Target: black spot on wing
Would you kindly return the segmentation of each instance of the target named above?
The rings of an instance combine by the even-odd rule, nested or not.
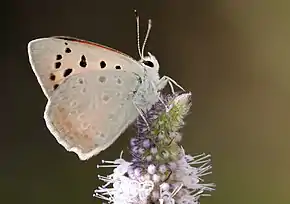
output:
[[[53,81],[56,79],[56,76],[53,74],[50,75],[50,80]]]
[[[70,75],[72,73],[73,69],[69,68],[65,70],[63,74],[64,77],[66,77]]]
[[[55,90],[58,88],[59,84],[55,84],[53,87],[54,91]]]
[[[87,65],[86,57],[83,55],[82,54],[81,59],[80,63],[79,63],[81,67],[85,68]]]
[[[106,62],[105,61],[101,61],[100,64],[100,66],[102,69],[106,67]]]
[[[71,49],[70,48],[66,48],[65,51],[67,53],[71,53]]]
[[[56,54],[56,60],[61,60],[62,59],[62,55],[58,54],[57,56]]]
[[[56,70],[57,69],[61,67],[61,62],[56,62],[55,65]]]

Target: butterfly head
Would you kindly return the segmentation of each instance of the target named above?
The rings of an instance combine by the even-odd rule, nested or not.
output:
[[[145,67],[149,69],[151,69],[158,72],[159,68],[159,64],[155,56],[154,56],[150,53],[148,51],[148,56],[146,56],[142,57],[142,58],[139,62]]]
[[[148,26],[146,35],[141,49],[140,42],[140,30],[139,21],[139,17],[136,10],[135,11],[136,16],[137,38],[137,46],[140,58],[141,58],[139,61],[145,69],[149,72],[154,73],[154,72],[158,74],[159,68],[159,64],[156,58],[149,52],[148,51],[148,56],[144,56],[144,52],[146,43],[148,39],[152,25],[152,22],[149,18],[148,22]]]
[[[159,80],[160,79],[159,74],[159,64],[156,58],[152,54],[148,52],[148,56],[145,56],[140,59],[139,62],[143,67],[147,77],[144,77],[151,81],[155,83],[157,83]]]

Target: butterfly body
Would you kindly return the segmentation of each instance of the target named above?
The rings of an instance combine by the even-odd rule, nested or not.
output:
[[[164,87],[166,83],[160,83],[160,78],[158,73],[159,65],[155,57],[150,54],[141,61],[136,61],[130,57],[116,50],[94,43],[72,38],[64,37],[51,37],[38,39],[31,41],[28,46],[29,57],[33,70],[44,93],[48,100],[45,111],[44,116],[47,127],[59,143],[68,151],[75,152],[81,160],[85,160],[97,154],[111,145],[132,122],[137,118],[141,111],[145,111],[151,107],[159,98],[159,91]]]

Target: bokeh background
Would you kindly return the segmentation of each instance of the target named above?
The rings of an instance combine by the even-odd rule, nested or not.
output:
[[[185,1],[167,0],[126,1],[102,0],[65,1],[61,0],[40,1],[32,0],[11,0],[1,4],[1,37],[1,132],[0,203],[24,203],[35,204],[68,203],[73,204],[102,203],[92,198],[93,190],[100,184],[97,180],[97,174],[110,173],[109,169],[96,169],[96,165],[102,159],[116,159],[122,149],[126,150],[128,141],[133,132],[130,128],[107,150],[85,162],[79,161],[75,154],[66,152],[49,133],[42,118],[46,100],[29,65],[26,46],[29,41],[39,37],[57,35],[67,35],[93,41],[110,46],[137,58],[134,9],[137,9],[141,17],[141,30],[145,32],[148,18],[153,19],[153,27],[147,49],[158,57],[161,67],[161,74],[171,76],[193,94],[192,113],[186,118],[187,124],[183,130],[184,136],[183,145],[190,154],[211,153],[213,161],[213,174],[206,179],[217,184],[217,190],[209,197],[200,199],[202,204],[270,204],[274,203],[289,204],[290,168],[290,26],[290,1],[244,0],[219,0],[205,1],[189,0]]]

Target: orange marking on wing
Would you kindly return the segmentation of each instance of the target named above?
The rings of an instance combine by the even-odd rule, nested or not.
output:
[[[54,125],[57,130],[62,133],[63,138],[62,139],[66,141],[71,147],[75,147],[80,148],[83,153],[86,153],[91,151],[96,147],[93,141],[93,136],[90,130],[89,129],[85,130],[81,130],[81,129],[76,127],[78,127],[80,121],[76,120],[76,115],[69,114],[69,111],[64,107],[60,107],[62,106],[58,105],[52,117],[54,116],[53,121],[57,122]]]
[[[99,47],[105,49],[115,52],[122,55],[130,58],[134,60],[133,58],[128,55],[117,50],[103,45],[93,42],[80,39],[71,37],[60,37],[62,36],[58,37],[58,35],[56,38],[65,40],[69,41],[76,42],[84,44],[86,44]]]

